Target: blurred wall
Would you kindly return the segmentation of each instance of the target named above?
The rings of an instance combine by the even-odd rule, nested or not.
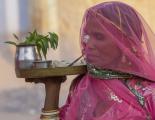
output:
[[[21,37],[25,35],[29,31],[35,28],[40,32],[45,33],[49,31],[53,31],[59,33],[59,46],[56,51],[50,50],[48,53],[48,59],[67,60],[71,61],[81,55],[80,54],[79,32],[82,19],[85,9],[95,4],[105,1],[110,1],[108,0],[51,0],[11,0],[13,1],[7,0],[0,0],[0,17],[1,15],[0,22],[1,27],[0,30],[0,49],[1,47],[0,56],[0,91],[1,93],[7,90],[13,91],[11,90],[16,89],[23,87],[35,86],[31,84],[25,83],[23,79],[16,78],[14,70],[14,62],[15,48],[11,46],[4,45],[2,42],[6,40],[12,40],[13,38],[11,34],[14,33],[18,33]],[[140,12],[151,27],[155,32],[155,13],[153,10],[155,7],[155,0],[116,0],[121,1],[131,5]],[[64,104],[68,91],[69,86],[71,81],[74,76],[69,76],[67,81],[64,83],[62,85],[60,97],[60,106]],[[20,5],[27,6],[27,8],[23,6],[22,12],[19,12],[21,9]],[[28,17],[23,17],[26,15]]]

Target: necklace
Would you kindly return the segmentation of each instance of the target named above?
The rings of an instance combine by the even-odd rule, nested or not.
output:
[[[98,68],[90,64],[87,64],[87,67],[88,73],[94,77],[95,77],[103,79],[114,79],[118,78],[116,79],[123,78],[132,78],[134,75],[127,73],[126,73],[115,71],[108,69],[104,69]]]

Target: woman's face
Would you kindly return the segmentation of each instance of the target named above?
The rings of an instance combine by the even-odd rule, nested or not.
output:
[[[120,50],[111,38],[99,27],[101,26],[94,26],[94,24],[90,22],[90,23],[86,29],[87,30],[86,34],[87,34],[85,37],[87,36],[87,40],[88,39],[85,44],[86,44],[85,50],[87,51],[85,53],[86,57],[86,61],[89,63],[99,67],[104,67],[111,64],[113,62],[117,63],[115,62],[118,60],[120,60],[121,56],[121,52]]]

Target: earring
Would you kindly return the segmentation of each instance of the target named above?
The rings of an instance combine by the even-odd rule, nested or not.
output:
[[[131,66],[133,64],[130,62],[128,62],[128,65]]]
[[[137,51],[137,50],[133,45],[132,50],[135,54]]]
[[[125,55],[123,55],[121,61],[123,63],[125,63],[130,66],[133,64],[129,61],[128,61]]]

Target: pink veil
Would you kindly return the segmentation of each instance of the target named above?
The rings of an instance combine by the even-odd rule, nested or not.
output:
[[[81,41],[82,52],[85,57],[87,63],[93,65],[98,68],[104,69],[108,69],[118,71],[135,75],[146,79],[151,82],[155,81],[155,62],[153,50],[155,43],[155,38],[154,34],[141,15],[137,12],[131,7],[123,3],[119,2],[105,2],[92,7],[87,10],[86,11],[83,19],[80,33]],[[79,83],[75,85],[74,89],[71,89],[66,103],[61,109],[60,116],[60,120],[119,120],[117,119],[128,120],[130,119],[135,120],[146,120],[147,112],[153,116],[153,119],[155,119],[153,102],[150,102],[149,107],[145,106],[147,108],[145,109],[139,104],[135,96],[131,92],[121,81],[116,78],[106,80],[93,77],[87,73],[84,77],[79,79]],[[103,47],[104,39],[108,39],[111,43]],[[140,79],[142,78],[133,78],[130,80]],[[95,54],[94,49],[99,50]],[[113,46],[109,45],[113,44]]]
[[[101,52],[100,51],[100,56],[104,56],[106,58],[108,57],[109,59],[100,59],[95,61],[95,59],[94,59],[92,64],[96,66],[105,69],[110,69],[114,70],[128,73],[132,74],[148,79],[152,81],[155,81],[155,59],[153,51],[153,47],[155,50],[155,38],[154,34],[151,30],[150,28],[139,13],[129,6],[123,3],[117,2],[105,2],[107,3],[97,5],[88,9],[85,14],[83,20],[81,30],[81,40],[83,53],[85,54],[86,60],[89,64],[92,61],[87,60],[87,55],[92,51],[88,48],[87,50],[87,44],[92,42],[92,45],[95,41],[95,44],[100,44],[100,42],[97,43],[97,40],[91,36],[91,31],[92,29],[96,29],[101,33],[104,35],[108,36],[111,38],[111,42],[113,42],[118,48],[122,52],[118,59],[113,60],[110,64],[104,64],[103,61],[110,61],[112,58],[107,55],[102,54],[102,51],[106,51],[105,50],[104,48],[98,48]],[[113,52],[113,48],[109,49],[110,52],[111,50],[110,56],[112,56]],[[85,39],[87,39],[88,43],[86,44]]]

